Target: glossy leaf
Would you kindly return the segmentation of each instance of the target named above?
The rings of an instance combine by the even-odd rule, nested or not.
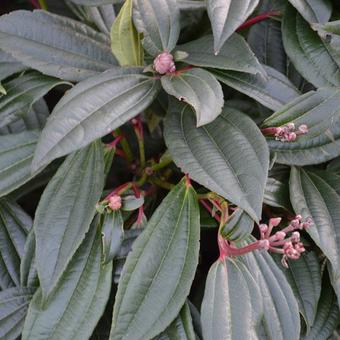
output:
[[[301,94],[299,92],[295,87],[285,76],[274,69],[267,66],[264,68],[267,73],[267,77],[265,80],[259,75],[248,74],[234,71],[228,71],[210,70],[211,73],[221,82],[247,95],[272,110],[279,110],[284,105],[296,98]]]
[[[200,235],[199,210],[196,195],[192,187],[182,180],[168,195],[157,209],[148,223],[145,230],[133,245],[133,249],[127,258],[119,284],[113,314],[113,320],[110,339],[141,339],[152,338],[164,330],[178,314],[184,303],[189,292],[195,273],[198,262],[199,240]]]
[[[213,264],[208,273],[201,310],[202,326],[204,339],[217,339],[221,340],[242,339],[248,339],[252,338],[255,332],[255,327],[259,321],[252,319],[257,317],[262,316],[253,310],[251,294],[255,294],[258,288],[254,280],[252,290],[248,286],[247,279],[244,275],[249,275],[244,265],[236,260],[227,259],[224,261],[218,260]]]
[[[0,152],[0,197],[4,196],[28,181],[35,175],[31,173],[31,164],[36,146],[39,137],[39,133],[35,131],[25,131],[18,134],[15,134],[0,136],[0,143],[1,147]]]
[[[255,9],[259,2],[259,0],[207,0],[207,10],[209,18],[210,19],[214,37],[214,50],[215,54],[218,54],[220,50],[225,43],[228,39],[237,29],[240,26],[245,22],[248,17]]]
[[[6,52],[10,53],[13,57],[25,65],[38,70],[45,74],[66,80],[73,81],[77,81],[85,79],[110,68],[117,63],[110,50],[110,42],[107,36],[98,32],[86,25],[73,20],[43,11],[37,10],[33,12],[20,10],[1,17],[0,22],[0,44],[6,47]]]
[[[290,339],[295,340],[299,340],[300,328],[300,319],[298,305],[291,288],[284,275],[275,263],[269,254],[265,252],[255,251],[241,257],[256,282],[258,283],[263,301],[263,322],[262,326],[265,334],[265,338],[280,340]]]
[[[307,333],[309,332],[310,328],[314,323],[317,311],[318,303],[320,297],[321,287],[321,270],[318,257],[315,252],[309,251],[302,254],[299,260],[288,260],[289,268],[285,269],[281,264],[281,256],[275,256],[275,259],[278,265],[284,273],[290,285],[299,304],[300,312],[302,314],[307,326]]]
[[[301,338],[304,340],[308,340],[329,339],[335,329],[339,325],[340,319],[340,315],[339,308],[336,295],[333,290],[328,278],[324,278],[316,315],[315,320],[310,332],[305,336]]]
[[[340,84],[340,74],[339,67],[340,63],[339,56],[329,51],[320,37],[301,16],[293,7],[288,6],[285,13],[282,26],[283,40],[285,50],[290,59],[299,73],[316,87],[338,87]]]
[[[230,108],[223,109],[223,113],[213,122],[203,127],[197,128],[194,113],[189,106],[178,103],[177,105],[173,104],[165,122],[165,141],[174,160],[184,173],[189,173],[190,177],[210,190],[219,194],[246,211],[255,221],[259,221],[261,215],[264,187],[266,182],[269,162],[269,155],[264,138],[253,121],[240,112]]]
[[[141,37],[135,28],[132,20],[132,16],[133,0],[127,0],[122,7],[117,18],[112,26],[111,33],[111,48],[120,65],[123,66],[138,66],[143,65],[143,61],[144,57],[143,48],[141,44]]]
[[[159,89],[159,81],[142,74],[142,68],[121,68],[117,67],[80,83],[67,93],[56,105],[48,122],[43,131],[37,147],[32,167],[36,169],[57,158],[76,150],[105,135],[134,117],[148,106],[154,99]]]
[[[300,214],[305,218],[309,216],[314,222],[312,226],[307,229],[307,232],[329,260],[332,266],[332,281],[334,284],[337,295],[340,296],[340,263],[339,259],[340,243],[340,221],[339,217],[340,201],[340,176],[330,172],[324,171],[313,171],[293,167],[291,171],[290,184],[290,195],[292,204],[295,212]]]
[[[332,11],[332,4],[330,0],[288,0],[299,12],[304,18],[304,19],[310,23],[326,23],[330,19]]]
[[[222,236],[227,239],[233,241],[237,241],[241,240],[250,234],[253,229],[254,223],[253,219],[246,213],[241,209],[236,209],[230,216],[227,222],[220,231]]]
[[[180,312],[173,322],[168,326],[166,330],[152,340],[195,340],[196,338],[192,322],[192,319],[188,303],[185,303]]]
[[[139,33],[144,35],[142,42],[145,49],[150,55],[155,56],[165,51],[171,52],[176,45],[180,32],[179,11],[176,0],[135,0],[134,3],[133,17],[134,23]]]
[[[0,288],[5,289],[14,286],[20,286],[20,263],[24,253],[24,249],[27,235],[32,227],[32,219],[23,211],[21,207],[16,204],[5,199],[0,199],[0,259],[1,257],[0,266]]]
[[[103,150],[100,142],[96,142],[86,148],[71,155],[67,158],[47,186],[41,198],[35,215],[34,226],[36,241],[36,257],[38,273],[43,295],[46,299],[56,286],[63,272],[88,230],[95,213],[95,205],[99,200],[102,192],[104,173]]]
[[[222,88],[218,81],[207,71],[199,68],[195,68],[176,75],[166,75],[161,78],[162,88],[169,94],[176,97],[179,100],[188,103],[195,109],[197,120],[197,126],[201,126],[209,123],[215,120],[222,111],[224,103]]]
[[[13,287],[0,292],[0,338],[8,340],[15,340],[20,336],[23,326],[29,303],[34,292],[34,290],[30,288],[17,287]]]
[[[181,60],[186,63],[192,65],[204,67],[208,67],[227,70],[231,70],[254,74],[260,73],[260,74],[265,75],[265,71],[246,42],[243,37],[235,33],[228,40],[222,47],[218,55],[214,55],[213,44],[213,35],[207,35],[198,39],[177,47],[176,51],[186,52],[187,56]]]
[[[308,126],[309,131],[306,135],[300,136],[293,142],[284,142],[278,141],[273,138],[268,138],[268,143],[271,151],[276,153],[276,162],[284,164],[295,165],[308,165],[321,163],[336,157],[340,154],[339,142],[340,132],[340,111],[339,107],[340,101],[340,91],[336,89],[327,89],[323,88],[316,91],[311,91],[297,98],[284,106],[264,121],[263,127],[281,126],[289,122],[293,122],[297,127],[304,123]]]
[[[121,212],[118,210],[104,216],[101,233],[102,233],[103,253],[103,262],[104,264],[108,263],[113,260],[120,248],[124,239],[124,228],[123,230],[124,221]]]
[[[6,87],[7,95],[0,97],[0,128],[25,117],[32,109],[32,105],[36,102],[52,89],[56,86],[64,83],[58,79],[42,75],[37,72],[31,72],[7,82]]]
[[[89,232],[67,267],[60,281],[52,295],[45,302],[43,298],[42,288],[38,289],[33,298],[29,308],[22,336],[22,340],[33,339],[76,340],[89,339],[100,317],[104,311],[111,289],[112,267],[111,263],[105,266],[101,265],[101,256],[102,252],[101,243],[101,236],[96,227],[96,223],[93,223]]]

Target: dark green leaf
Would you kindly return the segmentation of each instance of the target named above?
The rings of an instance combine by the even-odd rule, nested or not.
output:
[[[119,62],[121,66],[139,66],[143,65],[144,56],[144,52],[141,43],[141,36],[136,30],[133,24],[132,17],[133,0],[127,0],[122,7],[117,18],[112,26],[111,33],[111,48],[114,54]]]
[[[15,287],[4,290],[0,292],[0,339],[12,340],[16,340],[20,336],[23,326],[29,303],[34,292],[33,289],[19,287]]]
[[[319,36],[301,16],[293,7],[288,6],[284,16],[282,29],[284,46],[287,54],[297,70],[303,77],[317,87],[321,87],[340,86],[340,69],[339,71],[340,60],[339,55],[336,55],[327,49],[327,47]]]
[[[109,214],[105,214],[103,222],[101,231],[102,235],[103,249],[103,262],[104,264],[108,263],[113,260],[120,248],[124,239],[124,228],[123,230],[124,223],[122,215],[119,210],[113,212]]]
[[[318,258],[315,252],[307,252],[302,254],[299,260],[288,260],[289,268],[285,269],[281,264],[281,256],[276,256],[274,257],[278,265],[284,273],[290,285],[299,304],[300,312],[302,314],[307,326],[307,333],[312,325],[314,324],[314,320],[317,312],[317,308],[321,290],[321,270]]]
[[[290,182],[290,195],[293,208],[297,214],[301,214],[304,218],[311,217],[314,222],[312,226],[307,229],[308,233],[324,253],[329,260],[332,266],[332,278],[339,301],[340,299],[340,222],[339,214],[340,208],[340,176],[330,172],[324,171],[314,171],[292,167]]]
[[[36,259],[35,255],[36,241],[35,236],[33,228],[27,236],[23,255],[21,260],[20,271],[20,285],[24,287],[34,287],[39,286],[36,265]]]
[[[328,277],[324,278],[316,315],[315,320],[310,332],[304,337],[301,338],[304,340],[313,340],[330,339],[333,332],[340,322],[340,317],[339,308],[336,295],[333,290]]]
[[[284,142],[278,141],[273,138],[268,138],[268,143],[271,151],[276,153],[276,162],[284,164],[297,165],[308,165],[321,163],[336,157],[340,154],[339,142],[340,132],[340,91],[335,89],[327,89],[323,88],[316,91],[311,91],[297,98],[281,108],[281,109],[265,120],[263,127],[281,126],[289,122],[293,122],[296,128],[302,124],[306,124],[310,131],[305,135],[297,137],[296,141],[292,142]]]
[[[289,1],[309,23],[326,23],[330,19],[332,11],[332,4],[330,0],[289,0]]]
[[[190,310],[188,303],[185,303],[181,310],[179,314],[172,323],[168,326],[166,330],[152,340],[194,340],[196,339],[193,326],[192,321]]]
[[[146,108],[156,96],[160,86],[157,80],[142,74],[142,68],[120,68],[116,67],[101,74],[79,83],[62,98],[53,110],[52,115],[43,131],[37,147],[33,166],[34,170],[55,159],[76,150],[109,133],[135,116]]]
[[[246,213],[241,209],[236,209],[232,214],[225,225],[221,230],[221,235],[225,238],[232,241],[238,241],[249,235],[253,229],[254,223],[253,219]]]
[[[222,114],[213,122],[203,127],[196,128],[195,116],[190,106],[178,103],[177,105],[173,104],[165,122],[165,141],[174,160],[183,172],[189,173],[194,180],[229,200],[243,209],[256,221],[260,219],[262,207],[264,187],[266,182],[269,162],[269,154],[264,138],[255,124],[250,118],[240,112],[230,108],[224,108]]]
[[[191,65],[237,71],[254,74],[260,73],[260,74],[265,75],[265,71],[244,39],[241,35],[234,33],[228,40],[221,49],[218,55],[215,55],[213,49],[213,35],[208,35],[198,39],[177,47],[176,51],[182,51],[188,54],[182,61]]]
[[[143,34],[143,45],[145,49],[150,55],[155,56],[165,51],[171,52],[176,45],[180,32],[179,11],[176,0],[135,0],[134,2],[133,19],[136,27],[139,33]]]
[[[96,223],[93,223],[88,234],[70,262],[60,281],[52,295],[45,302],[41,288],[38,289],[31,302],[28,312],[22,336],[23,340],[33,339],[68,340],[78,340],[89,339],[105,308],[111,290],[112,268],[111,264],[104,266],[101,265],[101,257],[102,253],[100,232],[97,229]]]
[[[260,310],[254,310],[252,295],[259,297],[259,289],[255,281],[252,278],[252,287],[248,287],[250,274],[249,274],[246,267],[237,260],[228,259],[224,260],[219,260],[214,263],[210,269],[207,278],[204,296],[202,303],[201,312],[203,335],[204,339],[217,339],[221,340],[244,339],[250,339],[254,336],[255,330],[262,316]]]
[[[289,190],[288,181],[284,181],[273,177],[268,177],[265,189],[264,198],[264,203],[274,207],[284,208],[288,211],[291,211],[291,207],[289,195]]]
[[[111,334],[109,339],[146,339],[154,337],[165,329],[178,314],[185,301],[190,289],[191,284],[194,277],[198,260],[200,230],[199,217],[199,208],[194,190],[183,180],[166,197],[151,218],[145,230],[133,245],[133,249],[127,258],[119,284],[114,308]]]
[[[1,46],[5,46],[6,51],[23,64],[38,70],[45,74],[57,77],[65,80],[76,81],[85,79],[110,68],[117,63],[110,50],[110,40],[106,35],[99,33],[90,27],[82,23],[43,11],[37,10],[33,12],[20,10],[7,15],[2,16],[0,20],[0,42]]]
[[[214,50],[215,54],[218,54],[223,45],[227,42],[229,38],[237,29],[240,26],[245,22],[248,17],[255,9],[259,2],[259,0],[207,0],[207,7],[208,15],[210,19],[213,32],[214,36]]]
[[[260,287],[260,290],[263,301],[263,307],[264,313],[262,326],[266,335],[259,338],[282,340],[290,339],[291,340],[298,340],[300,333],[300,319],[298,305],[291,288],[284,275],[275,263],[269,254],[265,252],[254,251],[246,255],[241,258],[251,273],[253,277]]]
[[[42,75],[37,72],[31,72],[10,81],[6,84],[7,95],[0,97],[0,128],[5,126],[15,121],[25,117],[32,109],[32,105],[52,89],[56,86],[64,83],[58,79]]]
[[[199,68],[195,68],[176,75],[166,75],[160,78],[164,90],[169,94],[174,96],[179,100],[188,103],[195,109],[197,120],[197,126],[201,126],[209,123],[215,120],[216,117],[221,113],[224,102],[223,94],[221,86],[214,76],[213,76],[207,71]]]
[[[14,285],[19,287],[20,283],[20,263],[23,256],[26,239],[28,233],[32,227],[32,219],[16,204],[1,198],[0,203],[0,259],[1,257],[0,266],[0,287],[4,289]]]
[[[89,228],[95,213],[95,205],[99,200],[102,192],[104,175],[103,152],[101,142],[95,142],[86,148],[69,156],[58,170],[46,188],[41,198],[35,215],[34,226],[36,241],[36,256],[37,266],[42,292],[45,298],[52,292],[71,258],[80,244]]]
[[[247,95],[272,110],[277,110],[300,95],[299,91],[295,87],[285,76],[274,69],[267,66],[264,68],[267,73],[267,77],[265,80],[259,75],[248,74],[234,71],[229,71],[209,70],[219,81]]]
[[[31,164],[36,146],[39,137],[39,133],[35,131],[25,131],[18,134],[15,134],[0,136],[0,143],[1,147],[0,152],[0,197],[9,193],[28,181],[35,175],[31,173]]]

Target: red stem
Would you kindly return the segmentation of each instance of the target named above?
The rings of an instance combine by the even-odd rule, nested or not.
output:
[[[200,199],[200,202],[205,209],[220,223],[221,221],[221,219],[219,215],[215,213],[216,214],[213,214],[213,210],[209,205],[204,199]]]
[[[30,0],[31,3],[33,7],[37,9],[41,9],[39,2],[36,0]]]
[[[276,16],[280,16],[282,12],[278,11],[271,11],[269,12],[263,13],[259,15],[248,20],[240,26],[237,30],[238,31],[244,29],[253,25],[257,23],[267,19],[270,17]]]
[[[181,74],[182,73],[191,69],[195,67],[191,65],[190,65],[183,67],[183,68],[172,73],[169,73],[169,75],[176,75],[176,76]]]

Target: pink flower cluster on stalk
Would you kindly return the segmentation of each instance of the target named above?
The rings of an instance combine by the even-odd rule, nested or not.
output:
[[[119,210],[121,208],[122,204],[122,200],[120,196],[118,195],[114,195],[110,197],[109,196],[108,202],[108,207],[113,211]]]
[[[274,135],[276,140],[278,140],[282,142],[294,142],[298,136],[307,134],[309,132],[308,128],[309,127],[305,124],[300,125],[296,130],[295,124],[292,122],[280,127],[274,127],[266,128],[262,129],[262,132],[266,135]]]
[[[176,67],[173,58],[173,56],[169,53],[165,51],[157,56],[154,60],[153,66],[156,72],[160,74],[172,73],[176,71]]]
[[[271,218],[268,224],[260,224],[259,228],[261,237],[260,239],[242,248],[238,248],[228,243],[228,241],[219,236],[218,240],[220,252],[220,258],[223,259],[227,256],[239,256],[255,250],[263,250],[275,252],[283,255],[281,262],[284,267],[288,267],[287,259],[295,260],[299,259],[301,255],[305,250],[303,243],[300,240],[300,233],[298,230],[308,229],[313,223],[311,218],[307,218],[304,222],[301,215],[297,215],[286,227],[272,234],[273,228],[278,226],[281,222],[281,218]]]

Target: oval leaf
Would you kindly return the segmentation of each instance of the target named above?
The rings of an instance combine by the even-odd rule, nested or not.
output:
[[[222,114],[213,122],[203,127],[196,128],[195,116],[190,106],[178,103],[177,105],[171,105],[172,112],[169,112],[165,122],[165,140],[175,162],[185,173],[189,173],[193,179],[212,191],[226,198],[246,211],[255,221],[259,221],[261,214],[264,189],[267,177],[269,162],[269,153],[264,138],[255,123],[248,117],[240,112],[230,108],[224,108]]]
[[[180,31],[180,23],[179,21],[180,15],[176,0],[134,0],[133,20],[139,33],[143,34],[143,45],[145,49],[150,55],[155,56],[165,51],[171,52],[176,45]]]
[[[15,57],[17,60],[30,67],[38,70],[45,74],[71,81],[77,81],[85,79],[108,69],[117,64],[111,52],[109,38],[105,35],[80,22],[43,11],[37,10],[32,12],[20,10],[4,15],[0,19],[0,45],[6,46],[6,51]],[[44,27],[43,31],[40,27]]]
[[[255,9],[259,2],[259,0],[207,0],[207,8],[208,14],[211,24],[214,36],[214,50],[215,54],[218,54],[221,48],[231,35],[236,31],[238,27],[242,25],[248,17]]]
[[[78,340],[89,339],[105,308],[111,290],[112,270],[112,264],[101,266],[101,256],[102,252],[101,243],[101,236],[96,227],[96,223],[93,223],[89,232],[69,264],[54,292],[47,301],[44,301],[42,289],[39,288],[32,299],[28,312],[22,336],[23,340],[33,339],[68,340]]]
[[[340,208],[340,176],[330,172],[301,169],[293,167],[291,171],[290,184],[290,194],[292,205],[296,213],[301,214],[304,218],[311,217],[313,220],[313,225],[307,229],[308,233],[324,253],[329,260],[332,266],[332,278],[339,301],[340,299],[340,259],[339,255],[340,251],[340,220],[339,216]]]
[[[105,135],[134,117],[148,106],[154,99],[159,89],[159,81],[142,74],[142,68],[121,68],[117,67],[89,79],[78,84],[63,97],[55,107],[38,143],[32,168],[36,169],[57,158],[76,150]]]
[[[183,179],[166,197],[150,219],[145,230],[133,245],[133,250],[128,255],[118,287],[113,315],[113,320],[110,339],[132,339],[136,340],[152,338],[164,330],[174,319],[178,314],[185,301],[190,289],[195,273],[198,262],[199,242],[200,233],[199,210],[196,195],[192,187],[187,185]]]
[[[309,23],[326,23],[330,19],[332,12],[332,4],[330,0],[289,0],[289,1]]]
[[[100,142],[95,142],[88,147],[69,156],[64,162],[46,188],[41,198],[35,215],[34,226],[36,237],[37,268],[43,295],[45,299],[56,286],[63,271],[83,239],[95,214],[95,205],[99,200],[102,192],[104,173],[103,149]]]
[[[195,68],[179,74],[171,75],[166,75],[160,78],[163,88],[167,93],[176,97],[176,98],[189,104],[195,109],[197,120],[197,126],[201,126],[209,123],[215,120],[216,117],[221,113],[224,102],[222,87],[221,86],[214,76],[212,76],[209,72],[199,68]]]

